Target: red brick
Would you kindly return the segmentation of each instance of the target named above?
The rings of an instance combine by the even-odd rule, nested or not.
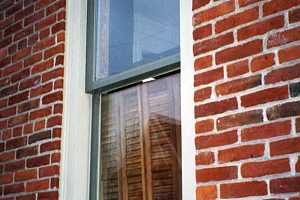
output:
[[[29,144],[35,143],[40,141],[50,139],[51,137],[51,132],[50,130],[46,130],[46,131],[39,132],[29,136],[28,141]]]
[[[57,101],[61,101],[63,100],[63,96],[62,91],[57,91],[59,92],[54,92],[47,95],[42,98],[42,103],[45,104],[49,104]]]
[[[197,187],[196,192],[196,199],[199,200],[213,200],[217,199],[217,190],[216,186],[199,186],[201,187]]]
[[[252,124],[262,122],[263,120],[262,111],[260,110],[252,110],[254,111],[249,111],[241,113],[229,115],[224,117],[218,118],[217,123],[217,128],[218,130],[222,130],[230,128],[235,127]]]
[[[47,83],[49,84],[46,84],[36,88],[32,88],[30,92],[30,96],[31,98],[34,97],[42,95],[49,92],[53,89],[53,84],[51,83]]]
[[[55,59],[55,66],[62,65],[64,64],[64,56],[62,55],[58,55]]]
[[[237,132],[238,131],[231,131],[227,132],[218,134],[203,136],[199,136],[195,138],[196,148],[197,149],[206,149],[208,148],[222,146],[236,143],[238,139]]]
[[[271,160],[260,162],[256,162],[246,163],[242,164],[241,169],[241,173],[244,178],[255,177],[259,177],[268,175],[277,174],[281,173],[288,172],[292,169],[290,169],[289,159],[282,159],[278,160]]]
[[[38,191],[45,190],[49,188],[49,180],[47,179],[45,180],[41,180],[29,182],[26,185],[26,192],[33,192]]]
[[[33,33],[33,26],[29,26],[31,27],[28,27],[24,29],[22,29],[14,35],[14,41],[20,40],[25,38]]]
[[[45,128],[45,124],[46,124],[45,120],[41,120],[41,121],[36,122],[34,128],[35,131],[38,131],[44,128]]]
[[[255,41],[248,42],[244,44],[234,47],[228,48],[224,50],[220,51],[216,53],[216,64],[220,64],[243,58],[257,54],[263,51],[262,42],[262,40],[253,40]]]
[[[41,21],[36,24],[35,25],[35,30],[40,30],[44,28],[48,27],[56,22],[56,15],[52,15],[50,16],[46,18],[45,18]]]
[[[270,48],[286,44],[299,40],[300,40],[300,27],[297,27],[295,28],[272,34],[268,39],[268,43],[267,44],[268,48]]]
[[[200,154],[196,155],[196,165],[207,165],[211,164],[215,161],[214,157],[214,153],[212,152],[204,152],[202,153],[198,153]]]
[[[286,1],[278,0],[272,0],[272,1],[265,3],[263,7],[263,12],[264,16],[265,16],[277,13],[278,12],[291,8],[300,4],[300,0],[290,0]]]
[[[27,144],[27,137],[19,137],[21,138],[16,138],[6,141],[6,150],[9,150],[18,148],[23,146]]]
[[[15,152],[13,151],[9,151],[11,152],[4,152],[0,153],[0,161],[1,163],[13,160],[15,159]]]
[[[280,100],[287,99],[289,95],[288,86],[284,86],[280,87],[267,89],[257,92],[242,96],[241,99],[241,105],[244,107],[248,107],[261,104],[267,103]]]
[[[216,86],[216,92],[218,96],[221,96],[230,94],[238,92],[247,90],[257,86],[261,85],[261,76],[259,75],[255,76],[245,78],[239,79],[238,79],[221,84]]]
[[[1,174],[0,177],[0,185],[9,184],[13,182],[13,174],[11,173],[7,173],[9,174]]]
[[[291,132],[291,121],[284,121],[282,122],[278,122],[262,125],[244,129],[241,131],[241,135],[242,141],[249,141],[253,140],[266,139],[290,134]]]
[[[300,8],[294,10],[289,12],[289,22],[291,23],[295,23],[300,21]]]
[[[39,73],[49,69],[53,67],[54,65],[54,60],[52,59],[48,60],[47,60],[32,67],[31,72],[33,74]]]
[[[196,28],[193,32],[193,39],[196,40],[202,39],[212,35],[212,26],[213,25],[209,24],[201,27]]]
[[[297,138],[292,138],[279,141],[273,142],[270,145],[270,155],[273,156],[288,154],[297,153],[295,152],[300,152],[300,139],[299,137]]]
[[[245,6],[250,5],[257,2],[261,1],[263,0],[239,0],[239,3],[240,7],[244,7]]]
[[[276,119],[288,117],[300,115],[300,101],[295,101],[297,102],[290,102],[282,104],[275,106],[272,107],[267,109],[266,113],[269,120],[274,120]]]
[[[52,34],[55,34],[61,31],[64,31],[65,29],[65,22],[60,22],[52,26],[51,30]]]
[[[20,71],[22,68],[22,64],[20,61],[19,63],[13,64],[3,69],[2,74],[3,78],[5,76],[11,75],[10,74]]]
[[[219,67],[221,68],[214,69],[206,72],[200,73],[194,76],[194,86],[199,86],[208,84],[213,82],[219,80],[223,79],[224,75],[223,67]]]
[[[262,35],[273,30],[275,30],[283,27],[284,25],[284,16],[276,16],[276,17],[255,23],[245,27],[238,30],[237,35],[238,33],[238,40],[244,40],[258,35]]]
[[[199,105],[195,107],[195,116],[196,118],[200,117],[204,117],[212,115],[220,114],[225,112],[237,109],[238,106],[236,98],[233,98],[229,99],[218,101],[213,102]]]
[[[18,84],[16,84],[5,88],[1,90],[0,91],[0,97],[4,97],[8,96],[12,94],[15,94],[18,90]]]
[[[296,171],[296,172],[300,172],[300,157],[298,157],[298,160],[295,167]]]
[[[43,18],[44,16],[44,10],[41,10],[41,11],[33,13],[31,16],[25,18],[24,21],[24,26],[26,26],[30,24],[32,24],[37,21]]]
[[[52,116],[54,117],[50,117],[47,121],[47,128],[50,128],[56,126],[61,126],[62,124],[62,117],[60,116]]]
[[[41,77],[39,76],[35,76],[37,77],[33,77],[21,82],[20,81],[19,90],[22,90],[30,88],[35,86],[39,84],[41,80]]]
[[[59,104],[55,104],[54,107],[54,114],[62,114],[63,110],[63,104],[61,103],[57,103]]]
[[[45,143],[40,146],[40,151],[41,153],[50,151],[59,150],[60,150],[61,143],[59,142],[61,141],[51,141],[46,143]]]
[[[236,179],[237,177],[237,171],[238,173],[237,167],[233,166],[230,166],[226,167],[209,168],[205,169],[198,169],[196,172],[196,179],[197,183],[202,182],[216,181],[229,180]]]
[[[299,132],[300,132],[300,119],[299,117],[296,121],[296,131]]]
[[[20,193],[25,191],[24,184],[25,183],[21,183],[17,184],[9,185],[4,186],[4,194],[6,195],[16,193]]]
[[[51,161],[52,165],[54,163],[60,163],[60,158],[61,160],[60,153],[52,153],[51,157]]]
[[[61,1],[57,1],[53,4],[51,6],[47,7],[47,15],[49,15],[53,13],[58,11],[58,10],[66,7],[66,1],[64,0],[59,0]]]
[[[218,21],[215,25],[216,33],[219,33],[233,28],[242,24],[246,24],[247,23],[255,20],[258,19],[259,15],[259,8],[257,7],[250,9],[236,14],[222,20]]]
[[[10,107],[12,108],[7,108],[3,110],[1,110],[0,114],[0,118],[6,118],[12,116],[16,114],[16,107]]]
[[[26,123],[28,120],[28,114],[22,114],[24,115],[20,115],[13,117],[8,120],[8,126],[11,127],[22,124]]]
[[[209,4],[210,0],[193,0],[193,4],[192,9],[194,10],[198,8],[200,8],[208,4]]]
[[[64,53],[64,44],[58,44],[58,45],[53,47],[49,49],[44,52],[44,59],[47,59],[54,56],[55,55],[62,53]]]
[[[279,194],[280,193],[287,193],[296,192],[300,192],[300,177],[292,177],[288,178],[284,178],[272,180],[270,182],[270,189],[271,193]]]
[[[31,100],[27,102],[25,102],[23,103],[18,105],[18,113],[19,113],[31,110],[32,109],[39,107],[39,104],[40,100],[38,99],[33,99],[35,100]]]
[[[50,28],[45,28],[47,29],[42,29],[44,30],[40,31],[39,36],[40,40],[43,40],[49,37],[50,35]]]
[[[209,120],[198,121],[196,122],[195,127],[196,133],[203,133],[212,131],[214,128],[214,120],[212,119],[207,119]]]
[[[194,55],[197,55],[209,52],[213,50],[219,49],[219,48],[233,43],[234,40],[233,33],[228,33],[214,38],[199,42],[195,44],[194,43],[193,49]]]
[[[300,64],[295,64],[297,65],[282,68],[280,69],[274,70],[269,73],[265,76],[265,83],[267,84],[276,83],[276,82],[292,80],[300,77]]]
[[[212,56],[210,55],[208,56],[201,57],[197,59],[196,59],[194,64],[194,68],[197,72],[197,70],[201,70],[212,66]]]
[[[272,66],[275,64],[274,55],[273,53],[269,53],[271,54],[266,54],[261,56],[255,57],[251,62],[251,71],[254,72],[262,70]]]
[[[33,110],[30,114],[30,120],[34,120],[36,119],[45,117],[50,115],[52,110],[52,108],[50,107],[46,107],[48,108],[44,108],[34,111]]]
[[[39,169],[39,177],[49,177],[57,175],[59,175],[59,170],[60,170],[58,165],[52,165],[54,166],[49,166],[43,167]]]
[[[230,0],[216,6],[206,10],[198,13],[193,16],[193,23],[194,25],[203,23],[204,22],[212,20],[220,16],[233,12],[235,9],[235,4],[234,0]]]
[[[38,193],[38,200],[51,200],[49,199],[54,200],[58,200],[58,192],[56,191],[53,191],[49,192],[44,192]]]
[[[27,91],[20,93],[10,97],[9,100],[9,105],[13,105],[14,104],[19,103],[28,99],[29,97],[29,92]]]
[[[45,156],[41,156],[28,159],[27,160],[26,166],[29,168],[39,167],[45,165],[49,164],[50,162],[50,155],[43,155]]]
[[[12,62],[17,62],[17,61],[22,59],[30,55],[31,53],[31,48],[25,48],[21,50],[16,53],[12,58]]]
[[[22,2],[16,2],[13,6],[8,8],[7,10],[6,8],[6,17],[10,17],[8,16],[12,15],[16,13],[23,8],[23,6]]]
[[[33,131],[33,124],[26,124],[24,127],[24,132],[23,130],[24,134],[31,134]],[[21,132],[20,136],[22,134]]]
[[[15,172],[19,170],[21,170],[25,168],[25,161],[23,160],[17,160],[19,161],[9,162],[11,163],[6,163],[4,167],[5,168],[4,171],[7,172]]]
[[[5,37],[9,35],[13,34],[19,30],[22,29],[22,23],[20,22],[10,25],[5,31],[4,34]]]
[[[31,169],[27,170],[28,169],[24,170],[18,171],[15,173],[15,181],[24,181],[34,179],[38,178],[37,177],[37,170],[35,169]]]
[[[245,74],[249,72],[248,60],[243,60],[245,61],[236,62],[238,63],[231,64],[227,66],[227,73],[228,77],[232,77],[239,76]]]
[[[59,178],[51,178],[51,184],[50,182],[51,186],[52,190],[53,188],[57,189],[55,188],[59,188]]]
[[[54,45],[55,43],[55,37],[53,36],[54,37],[47,38],[43,40],[40,41],[33,46],[33,50],[34,52],[42,50],[46,48],[48,48]]]
[[[64,80],[62,79],[58,79],[60,80],[55,80],[54,85],[54,89],[63,89]]]
[[[24,67],[26,67],[34,64],[42,60],[42,53],[36,53],[38,54],[33,54],[28,58],[24,60]]]
[[[268,194],[267,188],[267,184],[263,181],[253,181],[251,182],[245,182],[235,183],[225,184],[221,184],[220,189],[220,194],[221,198],[227,199],[230,198],[238,198],[252,196],[263,196]]]
[[[17,195],[16,200],[35,200],[36,198],[35,194],[27,194],[29,195],[24,195],[18,196]]]
[[[254,145],[248,145],[237,147],[232,148],[219,151],[218,155],[218,159],[220,163],[224,163],[242,160],[253,158],[260,157],[264,155],[264,151],[265,149],[263,144],[258,144]]]
[[[295,60],[300,58],[300,53],[299,48],[300,50],[300,45],[296,46],[295,46],[280,50],[278,54],[279,58],[279,62],[282,63],[289,62],[287,61]]]
[[[38,151],[38,150],[37,146],[33,146],[31,147],[27,147],[20,149],[17,150],[16,155],[17,159],[18,159],[30,156],[37,155]]]
[[[196,91],[195,92],[194,97],[194,101],[197,102],[205,100],[210,98],[211,96],[212,91],[211,87],[207,87],[207,88],[200,89]]]
[[[64,72],[63,68],[57,68],[53,70],[43,74],[42,77],[42,82],[46,82],[52,79],[53,79],[57,78],[62,77],[64,76]]]

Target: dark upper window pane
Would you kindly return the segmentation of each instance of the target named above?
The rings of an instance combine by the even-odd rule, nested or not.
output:
[[[164,57],[170,56],[179,53],[179,0],[100,0],[98,7],[99,20],[98,21],[98,43],[97,70],[97,79],[106,77],[117,74],[132,68],[158,60]]]

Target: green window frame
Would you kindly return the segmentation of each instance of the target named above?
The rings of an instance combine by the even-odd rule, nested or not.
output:
[[[99,200],[99,171],[101,167],[100,152],[100,145],[101,132],[100,115],[101,95],[116,90],[135,84],[142,83],[145,79],[153,77],[153,78],[164,75],[170,74],[176,72],[180,72],[180,54],[175,55],[163,58],[150,64],[141,65],[118,74],[97,80],[96,77],[97,35],[97,24],[98,20],[97,13],[97,2],[102,0],[87,0],[87,23],[86,56],[86,92],[92,95],[92,126],[90,160],[90,189],[89,187],[90,200]]]

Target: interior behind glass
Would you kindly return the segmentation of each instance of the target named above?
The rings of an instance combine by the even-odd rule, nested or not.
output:
[[[154,81],[138,85],[102,96],[101,105],[101,150],[100,189],[101,199],[110,200],[150,200],[154,199],[165,200],[169,199],[176,200],[181,200],[181,139],[180,116],[180,82],[179,74],[175,74],[162,78],[158,79]]]

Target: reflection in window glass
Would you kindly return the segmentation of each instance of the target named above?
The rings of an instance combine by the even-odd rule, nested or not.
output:
[[[180,104],[179,75],[177,74],[148,83],[136,86],[117,92],[102,96],[101,117],[101,172],[100,191],[101,199],[108,200],[181,200],[181,140],[180,117]]]
[[[96,73],[97,71],[97,79],[114,75],[132,68],[158,60],[165,57],[179,53],[179,1],[175,0],[99,0],[98,11],[99,17],[98,24],[99,34],[97,64]]]

